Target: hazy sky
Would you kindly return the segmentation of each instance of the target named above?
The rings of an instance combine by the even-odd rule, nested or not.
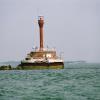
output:
[[[31,51],[33,47],[37,45],[39,46],[39,33],[37,21],[38,15],[43,15],[45,20],[44,30],[45,46],[46,48],[47,44],[50,48],[55,47],[56,47],[58,53],[63,52],[64,52],[64,57],[65,61],[74,60],[85,60],[89,62],[100,62],[100,0],[0,0],[0,61],[16,60],[20,60],[24,59],[27,53]]]

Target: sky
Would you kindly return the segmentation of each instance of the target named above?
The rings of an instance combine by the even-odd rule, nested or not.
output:
[[[65,61],[71,61],[84,60],[88,62],[100,62],[100,0],[0,0],[0,61],[19,61],[25,58],[27,54],[28,53],[36,46],[40,47],[39,46],[39,30],[37,22],[38,18],[40,15],[44,16],[44,22],[45,20],[44,29],[44,35],[45,47],[54,48],[56,48],[58,54],[62,53],[63,51],[63,57]]]

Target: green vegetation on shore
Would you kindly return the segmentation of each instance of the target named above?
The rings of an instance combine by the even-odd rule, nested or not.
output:
[[[11,65],[2,65],[1,67],[0,65],[0,70],[12,70],[12,69]]]

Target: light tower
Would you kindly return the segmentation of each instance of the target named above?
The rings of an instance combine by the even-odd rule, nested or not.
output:
[[[39,16],[38,19],[39,28],[40,32],[40,51],[43,51],[44,45],[43,34],[43,30],[44,18],[43,16]]]

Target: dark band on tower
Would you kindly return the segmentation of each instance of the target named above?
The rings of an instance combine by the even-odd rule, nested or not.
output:
[[[43,34],[43,30],[44,18],[43,16],[39,16],[38,22],[39,26],[40,34],[40,51],[43,51],[44,45]]]

